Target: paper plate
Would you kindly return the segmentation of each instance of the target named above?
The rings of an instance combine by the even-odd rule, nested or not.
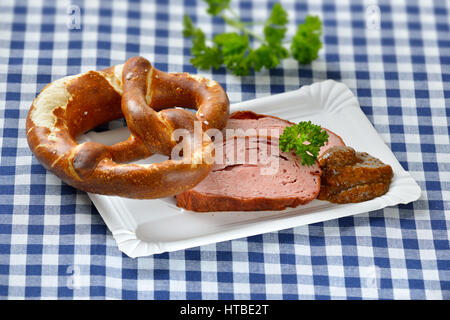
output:
[[[309,120],[331,130],[341,136],[345,143],[359,151],[369,153],[393,167],[394,177],[388,193],[372,200],[354,204],[334,204],[324,201],[314,200],[308,204],[280,211],[236,212],[223,212],[197,213],[181,209],[176,206],[174,198],[167,198],[155,200],[138,200],[92,194],[89,196],[112,233],[120,250],[130,257],[137,257],[178,250],[223,241],[310,224],[365,212],[381,209],[385,207],[408,203],[417,200],[421,194],[421,190],[410,174],[405,171],[361,110],[358,101],[346,85],[332,80],[328,80],[303,87],[294,91],[235,104],[231,106],[231,111],[246,110],[275,116],[295,122]],[[128,128],[119,128],[101,133],[89,132],[85,139],[110,144],[124,140],[129,136]],[[162,160],[165,158],[154,156],[139,163],[148,163]]]

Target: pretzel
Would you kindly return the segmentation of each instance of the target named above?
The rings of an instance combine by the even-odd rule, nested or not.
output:
[[[141,57],[133,57],[123,65],[118,65],[99,71],[94,71],[62,78],[47,85],[33,101],[26,120],[27,140],[30,148],[42,165],[70,185],[86,192],[142,199],[151,199],[175,195],[191,188],[201,181],[211,171],[212,163],[205,161],[211,154],[213,145],[209,139],[203,139],[191,153],[184,155],[182,159],[170,159],[160,163],[146,164],[134,164],[130,162],[145,158],[155,153],[170,155],[172,148],[180,141],[173,138],[174,130],[184,128],[192,133],[196,119],[201,121],[203,129],[212,128],[223,129],[227,123],[229,112],[229,101],[222,87],[217,82],[185,73],[165,73],[151,66],[150,62]],[[102,124],[124,117],[131,133],[128,139],[110,146],[94,142],[78,143],[76,139],[82,134]],[[196,114],[183,109],[170,107],[182,107],[198,109]]]

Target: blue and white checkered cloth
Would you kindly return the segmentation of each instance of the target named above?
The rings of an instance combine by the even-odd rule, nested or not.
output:
[[[386,0],[344,1],[280,0],[290,17],[288,38],[295,32],[295,25],[302,22],[307,14],[319,14],[324,25],[323,46],[319,58],[310,65],[300,66],[292,59],[287,59],[278,68],[245,77],[236,77],[223,68],[209,71],[197,70],[189,64],[191,40],[182,37],[182,20],[183,14],[189,14],[208,36],[228,30],[220,19],[213,19],[205,13],[206,5],[200,0],[130,1],[23,1],[1,0],[0,8],[0,298],[5,299],[39,298],[44,299],[98,298],[105,299],[450,299],[450,153],[449,130],[450,104],[450,3],[443,1],[396,1],[392,3]],[[61,77],[121,63],[134,55],[143,55],[162,71],[199,73],[220,82],[228,92],[231,103],[292,90],[306,84],[331,78],[345,83],[355,93],[365,113],[406,170],[410,172],[423,190],[421,198],[413,203],[311,225],[142,258],[132,259],[120,253],[112,236],[86,194],[66,185],[42,167],[31,153],[26,142],[25,119],[32,100],[46,84]],[[275,0],[232,0],[233,7],[246,20],[264,20]]]

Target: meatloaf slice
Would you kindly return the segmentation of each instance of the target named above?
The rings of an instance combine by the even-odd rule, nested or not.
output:
[[[189,210],[202,212],[215,211],[247,211],[270,210],[282,210],[288,207],[295,207],[301,204],[305,204],[316,198],[320,190],[320,179],[321,171],[318,163],[312,166],[303,166],[299,157],[290,152],[279,152],[278,138],[286,126],[293,125],[288,121],[275,117],[256,114],[252,112],[238,112],[232,114],[224,131],[224,140],[216,142],[216,162],[210,174],[194,188],[176,196],[177,205]],[[278,133],[267,138],[256,135],[249,135],[245,138],[245,143],[238,143],[236,138],[227,138],[225,129],[278,129]],[[330,132],[330,136],[334,136],[329,145],[343,145],[342,139]],[[217,150],[223,150],[222,157],[218,156]]]
[[[250,129],[267,129],[269,134],[271,129],[277,129],[278,133],[277,138],[283,133],[285,127],[293,125],[295,123],[273,116],[259,114],[249,111],[237,111],[232,114],[229,119],[227,124],[226,129],[241,129],[245,130]],[[336,134],[328,129],[324,128],[327,132],[329,136],[327,141],[323,147],[322,146],[319,152],[319,156],[321,155],[328,149],[335,146],[345,146],[345,144],[341,137]]]
[[[240,161],[235,156],[232,160],[226,155],[226,163],[214,165],[211,173],[195,187],[177,196],[177,205],[184,208],[195,211],[245,211],[268,210],[280,210],[306,203],[317,197],[320,190],[320,176],[321,172],[318,164],[310,167],[301,165],[301,159],[292,153],[282,153],[278,155],[270,155],[265,151],[270,149],[274,141],[262,140],[255,137],[245,145],[244,150],[240,150],[236,147],[237,143],[234,139],[228,139],[224,141],[224,150],[235,148],[234,156],[245,154]],[[257,162],[252,164],[250,160],[252,151],[257,153]],[[251,144],[259,146],[254,148]]]

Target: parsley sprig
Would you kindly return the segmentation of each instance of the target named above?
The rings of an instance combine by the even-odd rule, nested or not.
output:
[[[311,121],[306,122],[304,121],[285,128],[279,140],[279,146],[282,152],[288,152],[293,150],[300,156],[302,164],[310,166],[316,162],[320,149],[328,140],[328,132],[318,125],[312,124]]]
[[[229,25],[233,27],[238,31],[218,34],[209,42],[201,28],[196,28],[190,17],[185,15],[183,21],[183,36],[192,38],[192,45],[191,52],[192,56],[191,63],[199,69],[219,68],[222,64],[236,75],[248,75],[252,70],[259,71],[263,68],[270,69],[277,67],[282,60],[291,56],[302,64],[307,64],[318,58],[318,52],[322,46],[321,40],[322,28],[321,20],[316,16],[307,16],[304,23],[299,25],[296,33],[291,40],[290,51],[286,48],[284,40],[287,31],[288,15],[280,3],[276,3],[272,8],[269,18],[264,22],[262,35],[256,33],[249,27],[252,23],[242,22],[238,15],[230,6],[231,0],[203,0],[208,4],[207,12],[214,16],[219,16]],[[258,47],[252,44],[252,40],[259,43]]]

